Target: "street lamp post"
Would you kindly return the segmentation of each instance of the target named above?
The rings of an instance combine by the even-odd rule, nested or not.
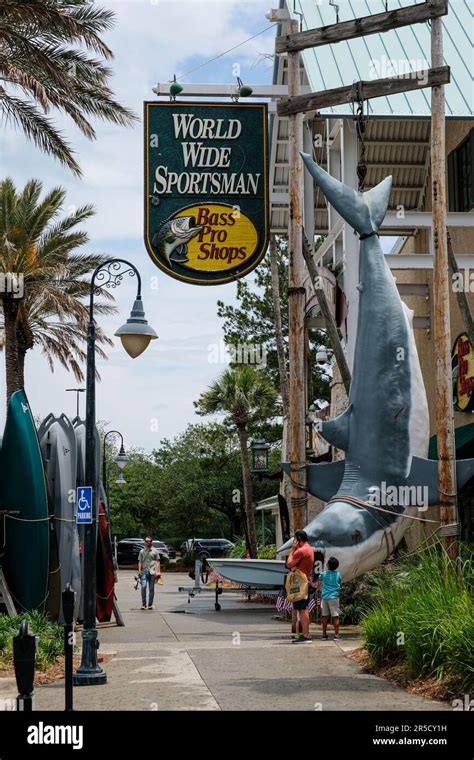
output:
[[[75,392],[76,394],[76,415],[79,419],[80,406],[79,408],[79,393],[83,393],[87,390],[84,388],[70,388],[65,390],[67,391],[65,392]]]
[[[113,458],[121,470],[124,468],[129,460],[129,458],[125,451],[123,437],[120,431],[112,430],[105,433],[103,441],[102,470],[102,480],[107,500],[108,511],[110,512],[108,501],[109,501],[107,469],[106,456],[106,441],[109,436],[114,434],[120,436],[121,444],[119,454]],[[116,482],[120,485],[125,485],[126,482],[121,472],[119,478]]]
[[[86,485],[92,486],[93,491],[92,504],[92,522],[84,525],[84,610],[81,663],[74,676],[74,685],[93,685],[106,683],[106,673],[98,666],[97,651],[99,645],[96,627],[96,551],[98,508],[98,484],[95,479],[96,466],[96,456],[100,453],[95,451],[95,350],[94,296],[98,287],[102,286],[114,288],[121,284],[124,275],[136,276],[138,281],[137,294],[130,317],[127,321],[115,334],[121,338],[124,348],[131,357],[135,358],[145,350],[151,340],[159,337],[146,321],[141,298],[141,280],[139,272],[134,265],[124,259],[112,259],[96,268],[92,276],[90,291],[89,320],[87,339],[86,419],[86,440],[85,473]]]

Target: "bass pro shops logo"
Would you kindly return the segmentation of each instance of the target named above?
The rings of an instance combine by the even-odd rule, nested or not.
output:
[[[239,266],[254,255],[258,241],[258,232],[252,222],[236,206],[232,207],[221,204],[210,204],[184,208],[172,218],[162,223],[152,241],[152,245],[157,255],[165,258],[171,268],[177,263],[198,271],[221,272]]]

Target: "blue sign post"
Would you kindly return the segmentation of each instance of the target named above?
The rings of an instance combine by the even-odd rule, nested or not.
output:
[[[82,486],[76,488],[76,505],[77,503],[76,520],[76,524],[90,524],[93,522],[92,507],[92,487],[88,486]]]

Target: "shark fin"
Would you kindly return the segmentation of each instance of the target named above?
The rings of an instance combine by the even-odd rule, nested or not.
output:
[[[430,506],[439,504],[440,496],[438,486],[438,460],[429,460],[413,456],[410,473],[407,479],[407,486],[419,486],[428,488],[428,503]],[[474,459],[456,460],[457,491],[459,491],[474,475]]]
[[[329,501],[337,492],[342,481],[344,473],[345,461],[341,460],[335,462],[315,464],[311,464],[306,466],[308,491],[314,496],[324,501]],[[282,463],[281,467],[286,474],[291,475],[290,463]]]
[[[322,427],[321,434],[327,442],[339,449],[347,451],[349,443],[350,419],[352,408],[352,403],[344,413],[333,419],[322,423]]]
[[[375,187],[364,193],[360,193],[331,176],[316,163],[309,154],[301,153],[302,159],[307,169],[312,176],[315,182],[322,191],[328,201],[349,224],[361,235],[367,235],[378,230],[384,218],[388,205],[392,181],[392,177],[387,177]]]
[[[364,199],[368,206],[370,218],[373,224],[373,229],[378,230],[385,216],[388,207],[392,185],[392,177],[388,176],[382,181],[374,187],[363,194]]]

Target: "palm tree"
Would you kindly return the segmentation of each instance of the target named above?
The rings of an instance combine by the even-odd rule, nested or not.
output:
[[[205,415],[222,412],[227,414],[237,429],[240,441],[244,495],[250,550],[253,557],[257,557],[257,543],[253,505],[252,487],[248,457],[248,424],[252,421],[267,419],[275,414],[275,402],[278,394],[269,379],[261,372],[249,365],[241,365],[234,368],[228,369],[201,396],[195,405],[198,414]]]
[[[87,138],[94,139],[95,133],[89,119],[94,117],[121,125],[129,125],[136,119],[132,112],[114,100],[113,91],[107,86],[112,70],[102,62],[113,57],[113,53],[99,35],[113,26],[115,16],[113,12],[99,7],[87,0],[0,0],[0,108],[5,119],[21,129],[37,146],[69,167],[76,175],[80,175],[80,169],[67,142],[47,114],[52,109],[66,113]]]
[[[84,345],[88,319],[88,310],[84,300],[90,292],[90,272],[108,259],[104,256],[76,252],[89,241],[86,231],[74,229],[94,214],[93,206],[87,205],[62,218],[58,218],[65,199],[65,190],[56,187],[41,199],[42,183],[37,180],[30,180],[19,193],[10,178],[0,183],[0,298],[4,319],[7,398],[16,390],[24,387],[24,369],[26,352],[37,345],[44,352],[52,371],[56,360],[73,373],[78,382],[85,378],[80,364],[85,360]],[[116,309],[110,301],[114,300],[107,290],[101,288],[100,293],[108,299],[108,303],[99,301],[95,307],[99,313],[110,313]],[[112,344],[99,328],[97,344]],[[97,345],[98,354],[104,357],[104,351]],[[10,287],[12,282],[18,285],[14,288]]]

